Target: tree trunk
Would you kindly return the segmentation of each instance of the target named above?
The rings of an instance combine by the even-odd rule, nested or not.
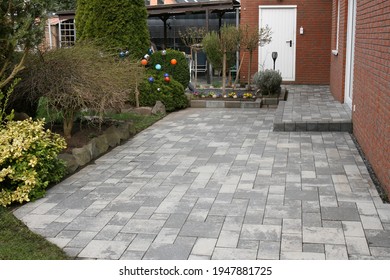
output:
[[[72,112],[68,112],[64,114],[63,127],[64,137],[67,141],[68,140],[71,138],[72,127],[73,129],[74,113]]]
[[[251,69],[252,61],[253,53],[251,50],[249,53],[249,58],[248,73],[248,88],[250,91],[251,87],[250,83],[251,81]]]
[[[241,71],[241,67],[242,67],[245,55],[245,53],[244,51],[242,58],[240,62],[239,67],[236,72],[236,76],[233,87],[234,91],[236,88],[236,84],[238,83],[240,71]]]
[[[225,95],[226,91],[226,72],[227,56],[226,49],[224,49],[223,52],[223,61],[222,78],[222,94]]]

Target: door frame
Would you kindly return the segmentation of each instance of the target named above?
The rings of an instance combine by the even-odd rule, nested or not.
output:
[[[355,45],[356,33],[356,18],[357,0],[348,0],[348,7],[347,30],[347,36],[346,57],[345,80],[344,102],[352,109],[353,92],[354,70]]]
[[[293,62],[292,71],[292,79],[284,79],[282,80],[287,81],[294,82],[296,79],[296,50],[297,40],[296,36],[297,24],[297,5],[259,5],[259,17],[258,21],[260,29],[262,25],[261,19],[262,21],[261,14],[261,10],[264,9],[290,9],[294,11],[293,35],[293,53],[292,64]],[[259,61],[261,61],[261,48],[259,45],[258,52],[258,71],[260,71],[259,67],[260,65]]]

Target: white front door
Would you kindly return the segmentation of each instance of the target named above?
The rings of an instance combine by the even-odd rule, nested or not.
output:
[[[352,110],[353,85],[354,69],[354,53],[356,22],[356,0],[348,0],[348,13],[347,36],[346,60],[345,92],[344,100]]]
[[[295,81],[296,48],[296,23],[297,7],[288,5],[289,6],[278,5],[280,6],[259,6],[259,26],[264,27],[268,25],[271,29],[272,33],[272,40],[270,44],[259,47],[259,61],[258,70],[260,71],[266,69],[274,69],[274,61],[272,57],[272,52],[277,52],[277,58],[275,62],[275,70],[280,71],[284,81]]]

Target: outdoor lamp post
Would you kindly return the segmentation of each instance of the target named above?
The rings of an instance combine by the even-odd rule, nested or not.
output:
[[[273,66],[273,70],[275,70],[275,63],[278,56],[278,53],[276,52],[272,52]]]

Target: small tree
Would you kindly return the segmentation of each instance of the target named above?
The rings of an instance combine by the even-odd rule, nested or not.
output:
[[[194,60],[195,64],[194,65],[195,70],[194,77],[194,88],[196,88],[197,80],[197,69],[198,71],[197,63],[198,53],[203,47],[201,43],[206,34],[206,32],[205,28],[190,27],[185,30],[185,32],[179,32],[181,39],[186,46],[190,48],[190,52],[191,58],[192,60],[193,55],[193,51],[195,56]]]
[[[251,75],[251,69],[253,58],[253,53],[259,46],[263,46],[269,44],[272,39],[271,35],[272,35],[271,29],[267,26],[260,28],[260,30],[256,27],[251,27],[247,24],[242,30],[241,35],[242,33],[241,40],[241,48],[249,53],[248,75],[247,80],[248,84],[248,88],[250,88]],[[243,56],[241,60],[243,62]],[[238,78],[239,73],[237,73]]]
[[[63,114],[63,125],[65,138],[70,139],[75,115],[83,109],[88,109],[98,113],[101,121],[106,110],[114,108],[119,108],[129,99],[129,95],[136,94],[138,84],[141,79],[141,74],[142,68],[135,64],[125,60],[121,61],[114,60],[111,56],[104,55],[99,49],[92,45],[79,45],[72,48],[62,49],[48,52],[43,55],[41,59],[37,59],[33,61],[17,89],[19,94],[25,96],[29,95],[36,99],[42,96],[47,98],[49,108],[59,111]]]
[[[226,88],[226,75],[228,66],[229,58],[233,56],[239,47],[240,37],[240,31],[236,27],[231,25],[229,26],[226,25],[222,27],[219,36],[216,32],[212,32],[207,35],[202,42],[207,56],[218,65],[221,60],[222,64],[222,88],[223,94],[225,94]]]
[[[128,50],[131,57],[137,59],[143,56],[147,51],[150,45],[150,39],[147,24],[147,12],[144,0],[79,0],[77,4],[76,17],[76,25],[79,41],[86,40],[92,40],[99,43],[104,49],[109,50],[116,55],[121,50]]]

